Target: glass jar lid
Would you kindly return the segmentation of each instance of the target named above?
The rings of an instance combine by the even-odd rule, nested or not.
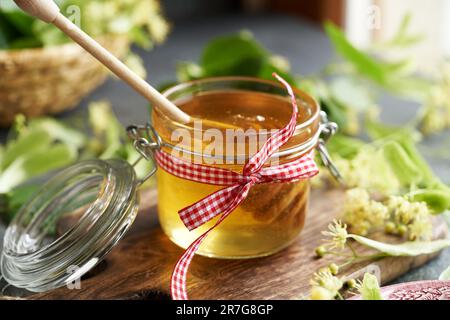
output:
[[[1,271],[5,280],[13,286],[35,292],[40,292],[71,284],[97,265],[122,237],[134,221],[138,207],[137,189],[139,184],[133,167],[125,161],[117,160],[90,160],[80,162],[61,171],[42,186],[38,193],[20,210],[6,230],[1,259]]]

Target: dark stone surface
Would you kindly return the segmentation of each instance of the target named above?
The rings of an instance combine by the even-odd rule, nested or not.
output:
[[[288,58],[295,73],[307,74],[316,72],[334,57],[328,40],[318,27],[301,20],[281,15],[255,16],[233,15],[226,16],[208,16],[190,20],[185,20],[173,26],[173,31],[166,43],[150,52],[138,51],[144,59],[148,74],[148,80],[154,85],[175,79],[175,67],[177,62],[183,60],[197,60],[203,46],[212,38],[219,35],[246,29],[251,31],[262,44],[270,50]],[[107,99],[112,102],[114,109],[120,120],[125,125],[134,123],[143,124],[148,118],[148,103],[123,83],[117,80],[110,79],[90,96],[83,101],[78,109],[59,116],[61,118],[70,118],[85,114],[87,104],[91,101],[101,99]],[[403,123],[412,117],[419,106],[387,97],[382,100],[383,110],[382,119],[389,123],[397,124]],[[447,249],[440,257],[425,266],[415,270],[402,277],[397,281],[409,281],[425,279],[436,279],[442,270],[450,265],[450,249]],[[446,182],[450,182],[450,169],[448,165],[448,160],[439,160],[433,159],[431,150],[433,146],[440,146],[444,143],[448,143],[445,137],[431,139],[425,143],[427,154],[434,168]],[[5,130],[0,133],[0,140],[5,138]]]

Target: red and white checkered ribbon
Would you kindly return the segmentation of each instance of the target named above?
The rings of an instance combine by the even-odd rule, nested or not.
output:
[[[188,268],[195,253],[204,239],[217,226],[247,197],[250,189],[254,184],[280,182],[292,182],[313,177],[318,173],[318,169],[314,161],[312,152],[294,161],[277,166],[263,167],[272,154],[288,141],[295,131],[297,120],[298,109],[295,96],[292,89],[288,83],[278,75],[273,75],[285,86],[291,98],[292,104],[292,116],[287,126],[277,131],[266,141],[262,147],[245,165],[241,174],[229,170],[191,163],[180,159],[162,151],[156,152],[155,157],[160,168],[180,178],[213,185],[225,186],[224,188],[179,211],[180,218],[189,230],[195,229],[219,215],[220,217],[213,226],[195,240],[187,249],[178,261],[173,272],[171,280],[171,295],[174,300],[187,300],[186,280]]]

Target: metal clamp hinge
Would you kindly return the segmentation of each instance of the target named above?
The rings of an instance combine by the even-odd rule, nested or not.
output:
[[[157,165],[154,156],[154,152],[160,149],[162,144],[162,140],[151,125],[150,123],[147,123],[146,126],[140,126],[132,125],[126,128],[129,137],[132,141],[135,149],[141,156],[131,165],[134,167],[143,159],[147,160],[152,162],[152,169],[144,178],[139,181],[139,184],[142,184],[154,175],[157,169]]]
[[[317,149],[320,155],[322,161],[325,167],[329,170],[331,174],[339,183],[344,184],[344,180],[338,169],[332,160],[325,146],[328,140],[337,132],[338,128],[337,124],[328,120],[327,114],[322,110],[320,114],[321,118],[321,136],[318,142]]]

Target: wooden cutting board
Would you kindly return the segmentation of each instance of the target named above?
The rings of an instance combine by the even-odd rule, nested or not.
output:
[[[188,277],[188,292],[191,299],[298,299],[306,296],[310,288],[309,284],[312,274],[319,268],[328,264],[330,260],[314,258],[314,250],[321,242],[322,237],[321,233],[332,219],[340,213],[343,200],[343,192],[339,190],[314,191],[304,231],[291,246],[276,254],[269,257],[245,260],[228,260],[214,259],[196,256],[191,265]],[[171,273],[176,262],[184,251],[172,243],[163,233],[158,224],[156,204],[156,190],[149,190],[142,194],[141,209],[135,222],[126,236],[112,251],[102,263],[85,279],[81,283],[81,289],[70,290],[66,288],[57,289],[50,292],[28,296],[28,299],[169,299],[169,285]],[[386,283],[411,269],[421,265],[431,259],[433,254],[419,257],[386,258],[376,261],[360,263],[342,271],[342,275],[360,271],[370,265],[380,267],[382,283]],[[444,221],[437,220],[434,227],[434,238],[443,238],[447,237],[447,227]],[[380,240],[395,241],[383,235]],[[357,250],[368,251],[360,246],[354,245]]]

